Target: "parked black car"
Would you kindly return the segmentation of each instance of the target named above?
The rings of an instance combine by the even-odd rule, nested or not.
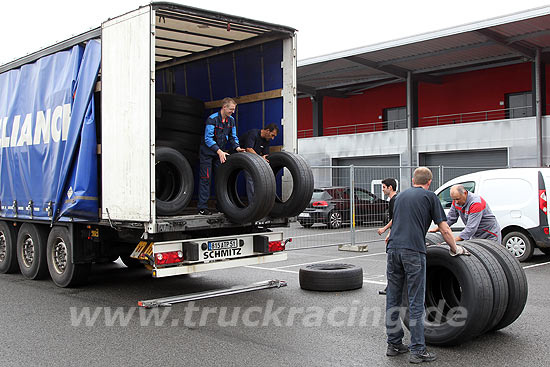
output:
[[[350,214],[350,189],[347,187],[331,187],[315,189],[309,205],[302,213],[298,215],[298,221],[303,227],[308,228],[317,223],[324,223],[330,228],[340,228],[344,222],[349,222]],[[388,223],[388,202],[379,198],[367,190],[360,188],[355,188],[354,203],[355,201],[355,221],[357,225],[363,222],[377,222]]]

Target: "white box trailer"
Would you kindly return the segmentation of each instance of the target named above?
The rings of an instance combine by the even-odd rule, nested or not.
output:
[[[54,198],[34,198],[2,189],[0,241],[0,272],[22,271],[27,278],[36,279],[49,274],[58,286],[74,286],[85,279],[92,262],[105,261],[120,256],[129,265],[136,264],[129,256],[139,257],[157,277],[282,260],[286,259],[282,233],[270,232],[269,225],[288,225],[288,218],[266,218],[262,221],[234,224],[221,213],[206,217],[190,213],[168,216],[158,216],[155,170],[159,111],[157,98],[158,93],[186,95],[203,101],[207,112],[219,110],[223,96],[233,97],[238,102],[237,125],[240,132],[274,123],[281,128],[276,144],[280,150],[296,153],[297,143],[296,98],[296,31],[291,28],[171,3],[154,2],[106,21],[100,27],[9,63],[0,67],[0,97],[9,100],[13,90],[2,87],[2,79],[10,86],[14,75],[24,75],[25,70],[39,63],[47,64],[49,58],[69,52],[79,54],[83,61],[75,68],[81,71],[87,69],[87,47],[94,44],[100,47],[100,67],[94,81],[93,95],[85,116],[95,116],[97,147],[97,167],[88,167],[97,181],[97,194],[76,196],[76,187],[54,176]],[[8,102],[0,112],[4,139],[15,142],[3,151],[3,161],[21,161],[28,150],[34,149],[31,133],[35,132],[34,142],[42,143],[39,132],[47,145],[45,124],[51,126],[52,136],[62,134],[68,147],[71,143],[79,86],[85,82],[75,77],[70,103],[60,102],[63,108],[27,106],[29,114],[25,115]],[[93,202],[98,206],[95,218],[80,217],[77,210],[62,211],[64,207],[79,200]],[[287,199],[292,191],[293,180],[286,170],[279,180],[279,195]],[[61,159],[61,174],[70,177],[78,176],[78,168]],[[75,132],[74,145],[79,150],[86,138]],[[12,175],[9,166],[0,178],[4,186]],[[16,253],[22,247],[37,254],[34,258]],[[164,254],[164,263],[156,260]],[[46,159],[35,155],[29,159]]]

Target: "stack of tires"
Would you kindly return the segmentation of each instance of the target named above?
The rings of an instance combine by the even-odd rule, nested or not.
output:
[[[181,214],[183,210],[189,203],[193,195],[194,187],[193,167],[198,166],[198,156],[199,148],[204,129],[204,103],[197,99],[181,95],[164,93],[158,93],[156,97],[156,187],[156,206],[158,215],[176,215]]]
[[[435,345],[457,345],[485,333],[499,330],[513,323],[521,314],[527,301],[528,289],[526,276],[518,261],[505,247],[494,241],[479,239],[464,241],[459,243],[470,252],[472,256],[449,256],[449,248],[440,234],[429,233],[426,237],[427,253],[425,315],[425,339],[427,343]],[[404,324],[408,326],[408,310],[403,317]],[[404,304],[408,300],[404,294]]]
[[[302,157],[289,152],[275,152],[268,156],[269,164],[260,156],[254,154],[244,153],[233,154],[229,156],[226,162],[219,167],[216,176],[216,198],[219,209],[233,222],[240,223],[254,222],[265,217],[276,218],[297,216],[309,204],[313,191],[313,174],[310,167]],[[248,173],[253,181],[254,189],[254,199],[246,204],[240,199],[237,186],[238,178],[243,171]],[[289,196],[285,201],[276,194],[276,182],[275,178],[279,172],[286,168],[292,177],[293,187]]]

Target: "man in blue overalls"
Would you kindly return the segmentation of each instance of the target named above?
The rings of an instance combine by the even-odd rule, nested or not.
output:
[[[198,208],[201,215],[210,215],[211,213],[207,204],[210,194],[210,184],[213,171],[221,164],[225,162],[228,153],[222,150],[229,141],[231,149],[235,149],[238,153],[246,151],[240,147],[236,132],[236,126],[234,118],[232,116],[236,107],[236,102],[231,98],[223,98],[221,110],[209,116],[206,122],[204,137],[200,146],[200,171]]]

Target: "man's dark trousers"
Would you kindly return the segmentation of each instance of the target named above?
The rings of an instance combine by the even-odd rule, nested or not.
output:
[[[199,184],[199,200],[197,205],[198,209],[207,209],[208,205],[208,200],[210,196],[210,190],[212,174],[217,168],[221,163],[218,155],[204,145],[200,145],[200,161]]]

